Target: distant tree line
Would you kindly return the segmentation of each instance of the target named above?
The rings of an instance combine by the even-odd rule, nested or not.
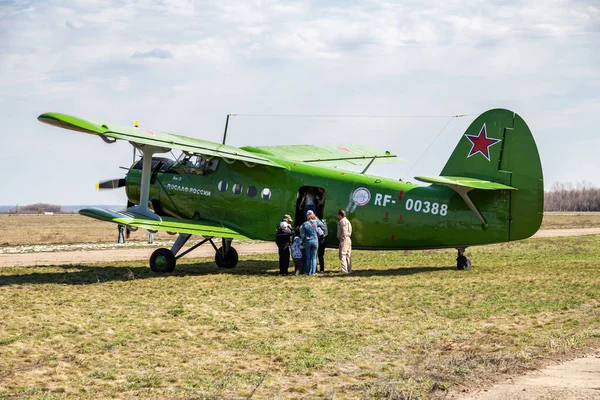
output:
[[[18,213],[37,214],[41,214],[46,212],[59,213],[61,212],[61,205],[55,205],[43,203],[34,204],[23,206],[18,207],[17,211]]]
[[[600,188],[595,187],[591,183],[583,181],[576,184],[568,183],[554,183],[549,191],[545,192],[545,211],[600,211]]]

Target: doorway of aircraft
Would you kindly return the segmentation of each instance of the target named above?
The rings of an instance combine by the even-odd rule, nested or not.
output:
[[[325,189],[320,187],[310,186],[302,186],[297,193],[296,211],[294,220],[295,222],[295,226],[300,226],[306,219],[306,215],[307,211],[312,210],[321,219],[323,218],[326,195]]]

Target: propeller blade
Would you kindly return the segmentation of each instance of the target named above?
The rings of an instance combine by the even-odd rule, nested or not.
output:
[[[96,185],[96,189],[98,190],[103,189],[113,189],[123,187],[126,185],[126,181],[124,177],[120,179],[116,179],[98,182]]]

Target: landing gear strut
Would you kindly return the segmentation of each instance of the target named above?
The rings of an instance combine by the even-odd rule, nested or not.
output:
[[[217,248],[212,237],[207,237],[198,243],[180,254],[177,255],[192,235],[180,234],[170,250],[165,248],[160,248],[154,251],[150,258],[150,266],[151,270],[157,273],[168,273],[174,271],[176,264],[176,260],[189,253],[207,242],[211,244],[215,251],[215,262],[219,268],[236,268],[238,261],[238,253],[231,245],[232,239],[222,238],[222,247]]]
[[[458,252],[458,255],[456,260],[457,262],[457,270],[470,270],[472,266],[472,263],[470,259],[464,255],[466,248],[457,248]]]
[[[231,246],[231,239],[223,239],[222,247],[216,250],[215,257],[215,262],[219,268],[224,268],[228,269],[235,268],[238,262],[238,254],[236,250]]]

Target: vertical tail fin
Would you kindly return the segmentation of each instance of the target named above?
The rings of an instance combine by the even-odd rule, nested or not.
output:
[[[469,127],[461,139],[442,171],[441,176],[455,176],[476,178],[504,184],[519,189],[510,193],[509,217],[510,225],[509,240],[523,239],[531,236],[538,230],[542,220],[544,196],[543,176],[540,158],[532,133],[522,118],[514,112],[503,109],[494,109],[481,114]]]

